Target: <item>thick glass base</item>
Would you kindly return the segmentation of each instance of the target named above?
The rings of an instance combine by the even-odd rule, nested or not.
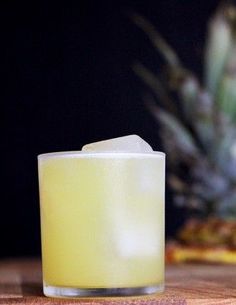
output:
[[[44,285],[43,291],[46,296],[51,297],[73,298],[80,297],[95,297],[118,296],[131,296],[144,295],[149,294],[160,293],[164,291],[164,285],[149,286],[145,287],[123,288],[87,288],[83,289],[79,288],[59,287],[54,286]]]

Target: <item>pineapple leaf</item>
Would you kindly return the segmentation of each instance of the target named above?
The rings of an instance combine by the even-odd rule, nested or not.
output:
[[[170,111],[174,113],[177,113],[177,109],[174,103],[165,89],[158,77],[147,68],[143,65],[141,63],[137,63],[133,65],[133,69],[138,76],[149,86],[152,91],[161,103]]]
[[[229,116],[232,121],[236,121],[236,77],[235,79],[231,77],[227,76],[225,76],[221,83],[220,88],[220,90],[217,102],[220,107],[221,110]]]
[[[236,122],[236,45],[232,50],[229,59],[227,63],[226,70],[221,81],[218,93],[217,100],[217,104],[220,110],[222,111],[229,116],[231,120]]]
[[[207,152],[211,150],[212,143],[214,139],[214,133],[215,131],[213,117],[213,105],[214,103],[212,97],[206,91],[202,90],[199,89],[192,111],[194,112],[194,119],[192,124],[194,128],[195,129],[199,139]]]
[[[193,119],[195,106],[197,97],[199,93],[199,85],[197,80],[194,76],[190,75],[186,76],[188,77],[185,77],[179,89],[179,93],[180,99],[182,102],[183,109],[186,120],[189,121]]]
[[[188,185],[177,176],[174,174],[170,174],[168,178],[169,185],[173,188],[172,189],[179,193],[185,192],[188,188]]]
[[[223,132],[225,133],[220,137],[219,137],[217,145],[215,149],[215,153],[213,155],[212,153],[214,163],[217,164],[219,169],[223,172],[225,176],[236,181],[236,130],[234,126],[228,126]]]
[[[173,137],[174,140],[177,148],[182,152],[187,155],[197,157],[195,156],[199,156],[200,153],[194,140],[190,133],[188,131],[175,116],[161,109],[154,103],[149,100],[148,103],[148,107],[152,114],[161,122]]]
[[[236,190],[234,190],[226,196],[220,201],[218,203],[216,207],[216,211],[222,218],[222,216],[226,218],[236,218]]]
[[[205,75],[206,87],[213,96],[217,91],[218,86],[221,79],[222,72],[224,71],[225,64],[229,54],[232,44],[232,34],[230,26],[228,21],[225,15],[225,7],[221,7],[218,12],[215,16],[211,21],[209,25],[209,29],[208,33],[206,49],[205,54]]]
[[[203,167],[199,162],[199,167],[197,171],[199,171],[194,173],[195,175],[196,181],[193,186],[192,189],[193,193],[197,196],[199,196],[204,199],[210,201],[208,202],[217,200],[218,197],[227,192],[229,185],[228,181],[221,173],[207,165]]]
[[[151,23],[146,19],[142,16],[136,13],[132,13],[134,14],[131,14],[131,18],[136,25],[146,33],[150,40],[158,51],[159,51],[170,66],[175,66],[173,67],[181,66],[180,61],[176,53],[175,52],[167,43]]]

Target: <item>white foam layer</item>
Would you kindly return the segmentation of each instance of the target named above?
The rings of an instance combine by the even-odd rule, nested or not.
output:
[[[38,159],[59,158],[105,158],[103,159],[110,158],[118,158],[116,159],[125,158],[163,158],[165,157],[165,153],[157,151],[154,151],[150,153],[140,153],[120,152],[96,152],[72,151],[68,151],[64,152],[54,152],[42,154],[38,155]]]

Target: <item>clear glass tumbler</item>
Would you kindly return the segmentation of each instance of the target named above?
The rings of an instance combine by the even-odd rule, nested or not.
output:
[[[160,152],[146,153],[122,153],[118,152],[100,153],[68,152],[53,153],[38,155],[41,227],[43,277],[44,295],[54,297],[105,296],[146,294],[164,291],[164,202],[165,180],[165,154]]]

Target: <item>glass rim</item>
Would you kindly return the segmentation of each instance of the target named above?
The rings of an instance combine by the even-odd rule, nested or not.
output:
[[[135,156],[136,157],[165,157],[166,155],[165,153],[160,151],[144,152],[137,152],[117,151],[99,151],[95,152],[89,151],[60,151],[56,152],[52,152],[40,154],[37,156],[38,160],[50,158],[63,157],[70,158],[68,157],[74,158],[79,157],[117,157],[115,156],[126,157],[131,156],[131,157]]]

